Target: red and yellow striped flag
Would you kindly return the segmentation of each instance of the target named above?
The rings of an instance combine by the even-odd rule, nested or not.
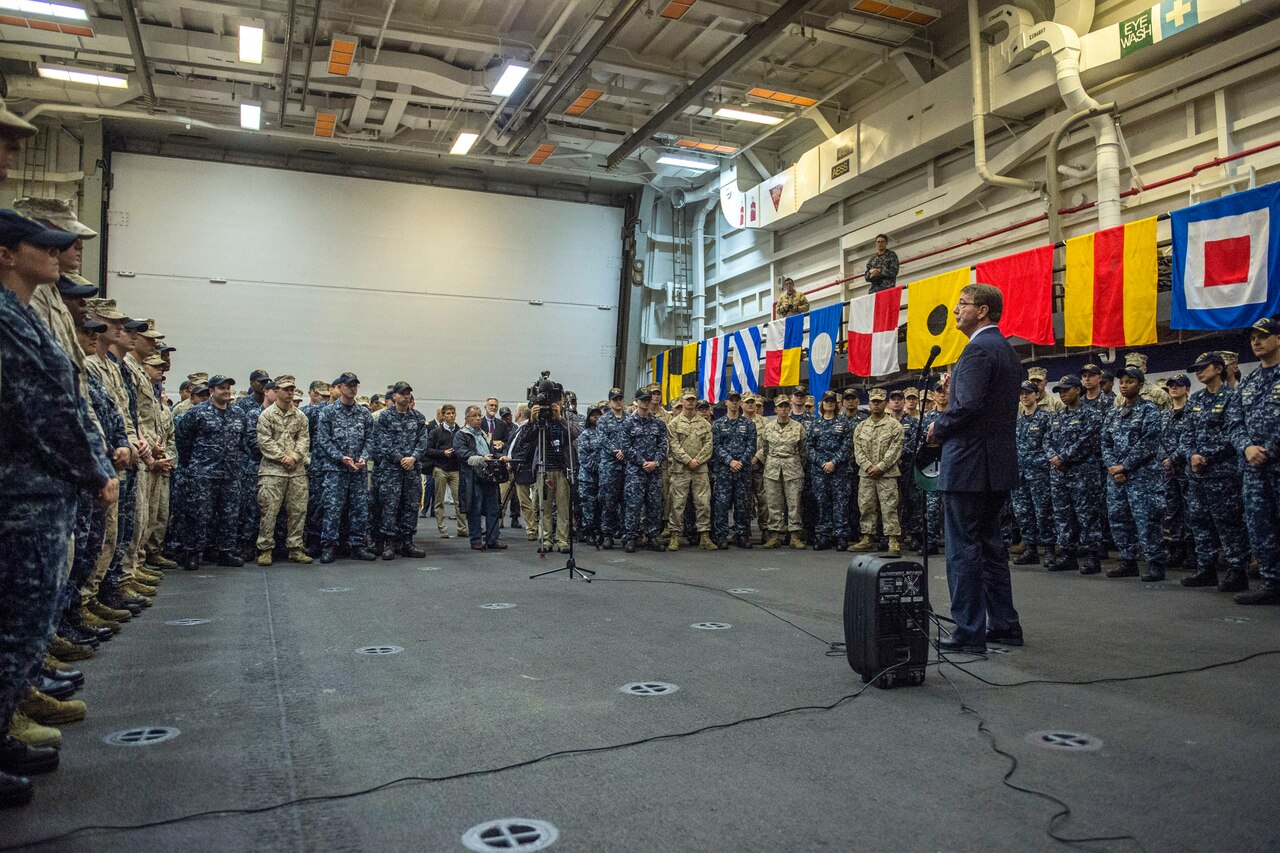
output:
[[[1155,217],[1066,240],[1064,304],[1065,345],[1069,347],[1111,347],[1156,343],[1157,258]]]

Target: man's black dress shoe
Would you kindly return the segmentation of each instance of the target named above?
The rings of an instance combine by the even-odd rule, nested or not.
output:
[[[78,689],[84,686],[84,676],[81,671],[73,669],[56,669],[42,665],[39,670],[41,675],[52,679],[69,682]]]
[[[938,646],[940,651],[945,652],[968,654],[986,654],[987,650],[985,643],[981,644],[967,643],[951,639],[947,639],[939,642]]]
[[[35,677],[33,686],[40,692],[59,700],[65,700],[71,698],[77,690],[73,682],[50,678],[42,673]]]
[[[58,749],[32,747],[10,736],[5,736],[0,743],[0,772],[23,776],[51,772],[57,769],[59,761]]]
[[[24,805],[30,802],[33,796],[33,786],[28,778],[21,776],[16,776],[0,772],[0,808]]]
[[[1005,630],[988,629],[986,633],[986,641],[1005,646],[1020,647],[1024,645],[1023,631],[1019,626]]]

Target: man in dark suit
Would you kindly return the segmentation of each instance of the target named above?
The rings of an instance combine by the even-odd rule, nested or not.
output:
[[[1022,631],[1013,602],[1007,551],[1001,535],[1000,514],[1009,493],[1018,483],[1016,444],[1016,408],[1022,373],[1019,357],[997,327],[1002,313],[1002,295],[996,287],[979,283],[963,288],[954,311],[958,329],[970,338],[944,387],[949,386],[951,404],[931,425],[926,440],[943,445],[938,488],[943,493],[947,570],[955,629],[950,639],[941,643],[941,650],[984,654],[987,640],[1022,646]]]

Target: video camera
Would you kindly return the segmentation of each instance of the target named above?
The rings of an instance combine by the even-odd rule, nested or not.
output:
[[[538,418],[554,404],[563,404],[565,391],[562,384],[550,380],[550,371],[542,371],[539,378],[527,389],[527,400],[530,406],[538,405],[543,410],[538,413]]]

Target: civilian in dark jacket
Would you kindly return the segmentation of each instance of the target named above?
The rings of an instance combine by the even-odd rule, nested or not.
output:
[[[952,403],[930,426],[926,441],[943,445],[938,487],[944,496],[947,572],[956,627],[950,639],[941,643],[943,651],[985,652],[987,640],[1022,646],[1022,631],[1013,602],[1007,554],[1001,535],[1000,513],[1010,491],[1018,485],[1015,406],[1021,383],[1022,368],[1017,354],[997,328],[1002,312],[1002,295],[996,287],[978,283],[962,289],[954,312],[958,329],[970,337],[948,381]]]
[[[467,496],[461,492],[462,488],[459,472],[459,464],[454,449],[454,436],[457,431],[456,420],[456,406],[446,403],[441,409],[441,420],[431,432],[426,449],[426,458],[435,465],[434,477],[435,485],[435,514],[440,538],[449,538],[445,521],[445,493],[447,488],[453,492],[457,519],[457,536],[468,536],[468,526],[462,507],[466,506]]]
[[[506,545],[499,542],[500,499],[498,485],[492,476],[500,464],[508,460],[489,444],[489,438],[481,428],[481,414],[478,406],[469,406],[465,412],[465,426],[454,432],[453,447],[456,459],[460,465],[460,478],[464,484],[461,490],[466,497],[465,502],[460,502],[458,508],[460,524],[464,508],[466,513],[472,549],[482,551],[489,549],[506,550]],[[484,520],[484,533],[480,532],[482,515]]]

